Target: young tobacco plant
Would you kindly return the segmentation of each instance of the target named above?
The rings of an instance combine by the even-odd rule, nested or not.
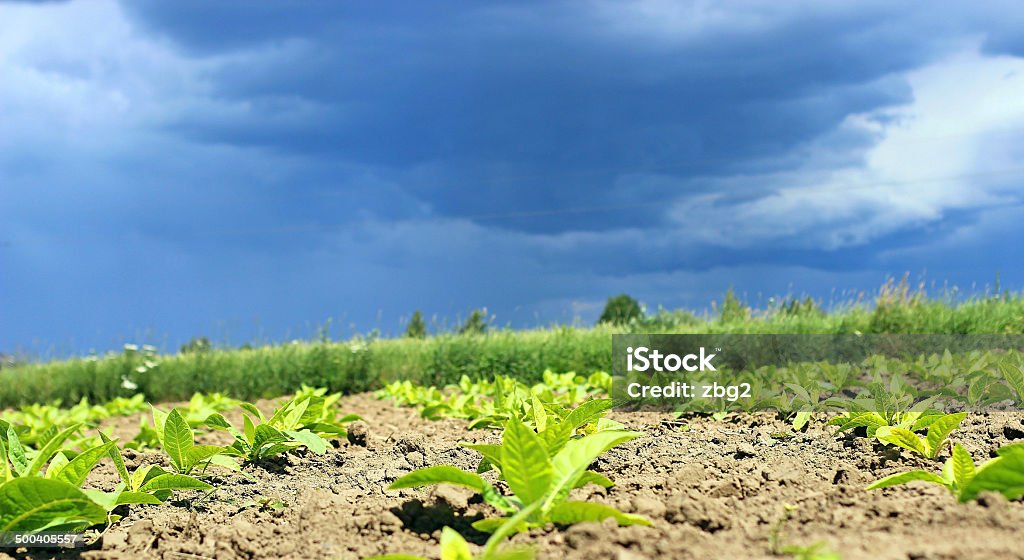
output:
[[[221,452],[225,454],[243,458],[248,463],[258,462],[304,446],[314,453],[323,454],[327,451],[327,437],[343,437],[346,433],[344,423],[360,418],[354,414],[335,419],[327,397],[313,394],[302,398],[294,397],[277,409],[269,419],[256,407],[250,403],[243,403],[243,429],[239,430],[219,414],[212,414],[205,423],[212,428],[226,431],[235,437],[235,441]]]
[[[194,434],[189,424],[177,409],[172,409],[169,413],[165,414],[153,407],[153,415],[161,447],[164,452],[169,458],[172,466],[177,474],[188,475],[198,468],[205,470],[209,465],[215,465],[234,470],[239,470],[239,465],[228,457],[227,448],[211,445],[195,445]]]
[[[923,437],[908,429],[896,426],[881,426],[876,429],[875,436],[879,441],[897,446],[908,450],[930,459],[934,459],[947,441],[948,435],[961,424],[967,413],[956,413],[930,417],[930,423],[927,428],[927,435]]]
[[[478,474],[463,471],[453,466],[434,466],[414,471],[396,480],[389,488],[394,489],[412,488],[445,483],[463,486],[478,492],[485,501],[506,514],[514,514],[532,506],[537,508],[517,526],[517,531],[543,525],[549,522],[566,525],[587,521],[600,521],[613,517],[620,525],[651,524],[641,516],[624,513],[608,505],[568,500],[570,491],[589,482],[610,485],[611,481],[599,474],[587,470],[590,464],[609,449],[641,435],[640,433],[623,430],[600,431],[575,439],[570,439],[575,427],[569,427],[587,415],[585,411],[569,422],[561,422],[539,433],[533,431],[517,418],[511,418],[506,422],[501,445],[466,445],[484,455],[485,460],[480,470],[496,467],[513,494],[505,496]],[[501,525],[505,518],[479,520],[472,525],[478,530],[491,532]]]
[[[914,481],[922,481],[940,485],[946,488],[962,503],[975,499],[981,491],[997,491],[1011,500],[1024,496],[1024,442],[1001,447],[997,452],[998,456],[977,467],[971,455],[958,443],[953,446],[952,456],[944,463],[941,475],[922,470],[914,470],[889,476],[879,480],[867,487],[868,490],[886,488]]]

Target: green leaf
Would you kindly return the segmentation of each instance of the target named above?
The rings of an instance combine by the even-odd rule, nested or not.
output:
[[[565,498],[591,463],[598,457],[609,449],[620,444],[640,436],[638,432],[622,431],[607,431],[592,434],[582,438],[569,441],[565,446],[552,460],[552,489],[542,509],[546,510],[559,501]]]
[[[146,465],[138,467],[132,474],[131,481],[128,487],[133,491],[137,491],[147,482],[151,479],[166,473],[162,468],[156,465]]]
[[[792,424],[794,431],[799,431],[805,427],[808,423],[811,418],[811,412],[807,411],[800,411],[795,414]]]
[[[889,476],[881,479],[868,486],[866,490],[872,490],[886,488],[907,483],[913,481],[923,481],[938,484],[948,488],[946,481],[941,477],[931,472],[920,470],[914,470]]]
[[[109,454],[110,450],[117,445],[113,442],[108,442],[87,450],[78,455],[66,465],[55,475],[55,479],[68,483],[76,487],[80,487],[84,482],[87,476],[101,459]]]
[[[453,466],[441,465],[424,468],[414,471],[401,477],[389,486],[389,489],[398,489],[413,488],[444,483],[466,487],[479,492],[483,489],[484,480],[477,474],[465,472]]]
[[[214,488],[209,484],[190,476],[182,474],[165,473],[150,479],[141,486],[138,491],[146,493],[151,493],[161,490],[208,490]]]
[[[1018,405],[1024,403],[1024,368],[1015,364],[1005,363],[1001,363],[1000,368],[1004,378],[1008,384],[1016,393]]]
[[[172,409],[165,421],[163,432],[163,447],[171,462],[177,471],[182,472],[188,470],[188,450],[194,447],[193,434],[188,424],[177,409]]]
[[[131,482],[130,476],[127,470],[123,457],[119,448],[115,445],[109,450],[109,456],[113,462],[121,480],[126,486],[130,486]],[[107,443],[113,441],[106,434],[101,431],[100,436],[102,442]]]
[[[506,424],[501,452],[502,475],[517,498],[527,505],[542,499],[549,489],[552,476],[551,461],[538,435],[514,417]]]
[[[245,437],[245,440],[249,445],[251,447],[255,439],[255,425],[252,420],[249,416],[243,414],[243,429]]]
[[[210,464],[231,470],[237,472],[241,472],[241,466],[234,460],[223,454],[218,454],[210,457]]]
[[[925,441],[920,438],[917,434],[906,429],[886,426],[882,426],[876,431],[875,436],[878,440],[912,451],[926,457],[931,457],[930,452]]]
[[[446,526],[443,528],[440,540],[440,556],[441,560],[473,560],[473,556],[468,544],[462,536],[452,528]]]
[[[257,456],[263,456],[270,450],[263,450],[266,446],[284,442],[289,439],[277,429],[265,423],[255,427],[254,432],[252,448],[252,452]]]
[[[547,427],[547,414],[542,402],[536,394],[532,394],[531,397],[531,403],[532,413],[537,432],[543,432]]]
[[[954,445],[951,460],[953,475],[953,480],[958,488],[962,488],[975,476],[975,467],[972,456],[958,443]]]
[[[65,441],[73,434],[79,430],[81,424],[75,424],[59,432],[52,438],[45,445],[36,455],[32,461],[21,474],[21,476],[33,476],[41,472],[43,468],[58,451]]]
[[[154,425],[155,433],[159,442],[161,447],[163,447],[163,435],[168,414],[160,410],[153,406],[151,406]]]
[[[0,485],[12,478],[12,475],[9,463],[7,450],[2,439],[0,439]]]
[[[494,444],[482,444],[460,443],[461,446],[470,449],[474,450],[483,455],[484,459],[492,465],[500,470],[501,470],[501,446]]]
[[[246,402],[239,405],[239,406],[251,414],[261,422],[265,422],[266,419],[262,412],[254,405],[250,403]]]
[[[42,478],[52,479],[56,478],[56,474],[70,462],[65,452],[57,452],[51,460]]]
[[[576,483],[575,488],[579,488],[584,486],[587,484],[593,484],[605,488],[609,488],[615,485],[613,481],[601,474],[593,471],[587,470],[582,475]]]
[[[34,477],[24,477],[9,481],[0,486],[0,531],[38,531],[60,524],[78,524],[85,527],[105,523],[108,513],[79,489],[65,482]]]
[[[959,426],[966,416],[966,412],[945,415],[938,419],[929,426],[927,434],[926,442],[929,453],[927,456],[932,459],[937,455],[943,443],[951,432]]]
[[[186,453],[186,459],[185,472],[191,471],[194,467],[208,460],[222,451],[222,446],[203,445],[201,446],[194,446],[188,449]]]
[[[975,499],[981,491],[995,491],[1001,493],[1009,500],[1013,500],[1024,495],[1024,453],[1016,450],[1008,450],[1004,449],[999,450],[1000,455],[977,468],[974,476],[962,489],[959,496],[959,501],[964,502]]]
[[[552,508],[549,514],[549,520],[557,524],[566,525],[589,521],[600,522],[609,518],[615,519],[620,526],[639,525],[652,526],[651,521],[642,516],[624,513],[613,507],[603,504],[589,502],[571,501],[565,501]]]
[[[13,426],[8,425],[7,430],[7,437],[9,458],[15,474],[20,476],[26,471],[28,464],[25,450],[21,443]]]
[[[570,412],[562,423],[568,424],[574,430],[585,425],[596,421],[609,410],[613,407],[613,403],[612,399],[593,399],[582,403]]]
[[[114,503],[115,506],[122,505],[136,504],[143,505],[158,505],[163,502],[155,496],[151,494],[141,492],[123,491],[118,494]]]
[[[311,451],[322,456],[327,450],[327,442],[318,435],[307,430],[296,431],[288,429],[285,433],[304,445]]]

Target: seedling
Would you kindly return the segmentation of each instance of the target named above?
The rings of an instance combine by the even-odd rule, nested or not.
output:
[[[922,437],[910,430],[900,427],[880,426],[875,433],[875,437],[880,441],[906,449],[930,459],[934,459],[947,441],[948,435],[959,426],[966,416],[966,412],[946,415],[935,418],[928,427],[926,436]]]
[[[503,495],[477,473],[466,472],[452,466],[434,466],[414,471],[396,480],[389,488],[394,489],[412,488],[445,483],[463,486],[476,491],[491,505],[508,514],[514,514],[536,504],[539,508],[516,527],[518,531],[550,523],[568,525],[585,521],[600,521],[613,517],[620,525],[651,524],[646,518],[621,512],[613,507],[601,504],[567,500],[569,491],[587,482],[588,474],[587,467],[604,452],[642,434],[623,430],[611,430],[593,433],[578,439],[569,439],[561,430],[547,440],[515,417],[506,422],[501,446],[496,448],[472,447],[485,454],[487,461],[497,467],[512,492],[510,496]],[[480,520],[472,525],[479,530],[489,532],[499,528],[504,518]],[[558,449],[553,454],[548,451]]]
[[[1024,496],[1024,443],[1017,443],[999,449],[996,457],[976,468],[974,460],[968,452],[958,443],[953,446],[952,456],[944,463],[941,475],[922,470],[914,470],[889,476],[879,480],[867,487],[868,490],[886,488],[915,481],[922,481],[940,485],[946,488],[962,503],[975,499],[981,491],[997,491],[1011,500]]]
[[[204,469],[211,464],[215,464],[234,470],[238,470],[238,465],[229,459],[225,460],[217,457],[224,457],[225,447],[209,445],[196,445],[194,441],[194,434],[188,423],[177,409],[173,409],[165,415],[154,407],[153,412],[154,420],[162,449],[169,458],[174,470],[179,474],[188,475],[200,466]]]

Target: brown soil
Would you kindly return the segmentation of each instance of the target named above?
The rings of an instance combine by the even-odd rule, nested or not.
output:
[[[851,434],[836,435],[817,418],[807,431],[784,440],[771,437],[789,427],[770,414],[738,415],[719,421],[703,418],[690,419],[685,429],[673,425],[665,414],[620,412],[615,418],[648,435],[608,452],[594,467],[618,483],[609,490],[592,487],[577,490],[578,498],[607,503],[653,519],[654,527],[627,527],[590,523],[517,535],[512,543],[535,545],[539,558],[577,559],[704,558],[771,558],[769,539],[787,504],[797,506],[780,536],[782,545],[810,545],[821,541],[844,558],[925,559],[1024,558],[1024,503],[985,493],[977,503],[959,504],[943,489],[918,483],[869,493],[863,487],[880,477],[914,467],[935,468],[928,461],[904,457]],[[355,424],[349,438],[323,456],[299,452],[273,464],[245,469],[248,476],[227,473],[213,481],[218,490],[208,496],[195,495],[158,506],[134,506],[82,557],[92,559],[198,559],[355,558],[384,553],[408,553],[437,558],[440,527],[452,526],[473,543],[482,543],[487,536],[474,531],[469,523],[495,512],[466,491],[446,486],[424,490],[387,491],[387,484],[407,472],[427,465],[448,464],[474,469],[479,456],[458,446],[459,441],[498,441],[494,432],[465,430],[465,422],[421,420],[414,410],[398,408],[365,394],[343,398],[342,410],[361,414],[367,422]],[[996,448],[1024,437],[1024,414],[974,414],[955,435],[976,458],[990,456]],[[105,464],[90,483],[111,490],[117,479],[111,467]],[[122,437],[133,437],[138,418],[116,421]],[[129,465],[162,460],[156,453],[131,456]],[[284,502],[284,508],[260,506],[273,500]],[[49,557],[49,553],[18,554],[23,558]],[[205,437],[220,442],[221,433]]]

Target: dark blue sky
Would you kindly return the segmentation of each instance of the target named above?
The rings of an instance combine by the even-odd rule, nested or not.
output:
[[[516,326],[595,320],[607,295],[626,291],[648,304],[703,309],[732,285],[756,304],[773,295],[808,294],[830,301],[877,288],[890,274],[980,290],[1000,272],[1004,288],[1024,287],[1024,10],[1019,3],[815,2],[455,2],[442,5],[411,2],[60,1],[0,3],[0,349],[79,354],[144,341],[172,349],[194,334],[234,342],[309,336],[315,325],[333,317],[336,337],[374,328],[396,333],[413,309],[451,321],[485,305],[500,323]]]

